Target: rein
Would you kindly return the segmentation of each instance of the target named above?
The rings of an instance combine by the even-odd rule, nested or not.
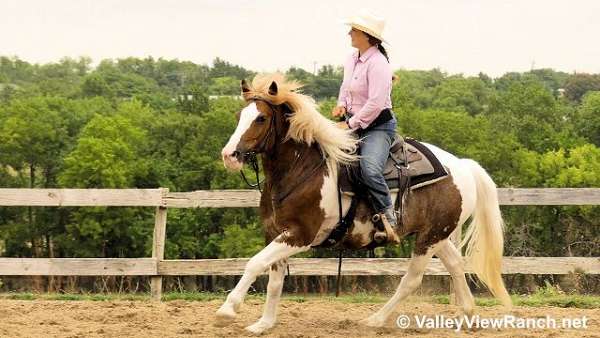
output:
[[[260,185],[264,180],[262,181],[259,180],[259,168],[258,161],[256,155],[256,153],[252,152],[253,153],[244,154],[245,160],[251,167],[255,174],[256,178],[256,183],[254,184],[250,183],[247,179],[242,169],[240,172],[241,176],[247,185],[253,188],[257,188],[261,194],[262,192]]]

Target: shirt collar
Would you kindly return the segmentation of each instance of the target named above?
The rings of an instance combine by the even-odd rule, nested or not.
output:
[[[364,62],[377,51],[378,51],[378,49],[376,45],[374,45],[370,47],[359,57],[358,56],[358,50],[357,50],[353,53],[354,59],[355,61],[359,59],[360,59],[361,62]]]

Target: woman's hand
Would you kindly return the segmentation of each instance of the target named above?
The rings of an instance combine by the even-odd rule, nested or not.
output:
[[[346,112],[346,110],[344,106],[336,106],[332,111],[331,113],[333,117],[336,117],[344,115]]]
[[[338,128],[345,129],[349,129],[349,127],[346,121],[339,121],[341,122],[337,122],[336,125]]]

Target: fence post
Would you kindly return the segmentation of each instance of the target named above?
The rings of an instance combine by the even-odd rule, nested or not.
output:
[[[457,248],[458,248],[462,238],[462,225],[456,228],[454,232],[449,236],[451,240]],[[449,303],[454,305],[457,304],[455,290],[454,292],[453,279],[451,275],[450,276],[450,285],[449,292],[450,290],[449,297]],[[462,250],[459,249],[459,251],[462,258]]]
[[[155,222],[153,236],[152,258],[156,258],[156,271],[158,271],[158,263],[164,259],[164,251],[166,232],[167,210],[164,200],[168,192],[168,188],[161,188],[162,192],[162,205],[156,208],[155,217]],[[162,294],[162,276],[159,275],[151,277],[151,296],[153,300],[160,301]]]

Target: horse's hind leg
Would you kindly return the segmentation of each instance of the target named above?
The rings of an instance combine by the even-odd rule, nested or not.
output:
[[[259,334],[272,327],[276,321],[276,317],[277,307],[281,296],[287,263],[287,260],[282,260],[270,266],[269,278],[267,288],[267,294],[262,317],[254,324],[245,328],[247,330],[256,334]]]
[[[369,326],[375,327],[379,327],[383,326],[388,317],[394,310],[398,304],[408,296],[421,284],[423,275],[426,267],[430,260],[437,250],[439,243],[436,244],[428,248],[425,254],[413,256],[410,261],[407,273],[403,276],[399,285],[395,293],[381,309],[366,319],[361,322]]]
[[[469,316],[472,315],[474,308],[474,300],[470,290],[466,281],[463,265],[463,261],[460,253],[452,242],[448,239],[442,241],[436,256],[439,257],[443,264],[450,273],[453,283],[456,295],[458,305],[462,307],[464,314]]]
[[[235,318],[237,312],[250,286],[256,279],[258,275],[262,273],[274,263],[298,253],[309,250],[311,246],[296,246],[290,245],[281,240],[281,235],[270,243],[263,249],[249,260],[247,264],[243,275],[237,284],[235,288],[231,291],[223,305],[219,308],[216,314],[220,325]]]

